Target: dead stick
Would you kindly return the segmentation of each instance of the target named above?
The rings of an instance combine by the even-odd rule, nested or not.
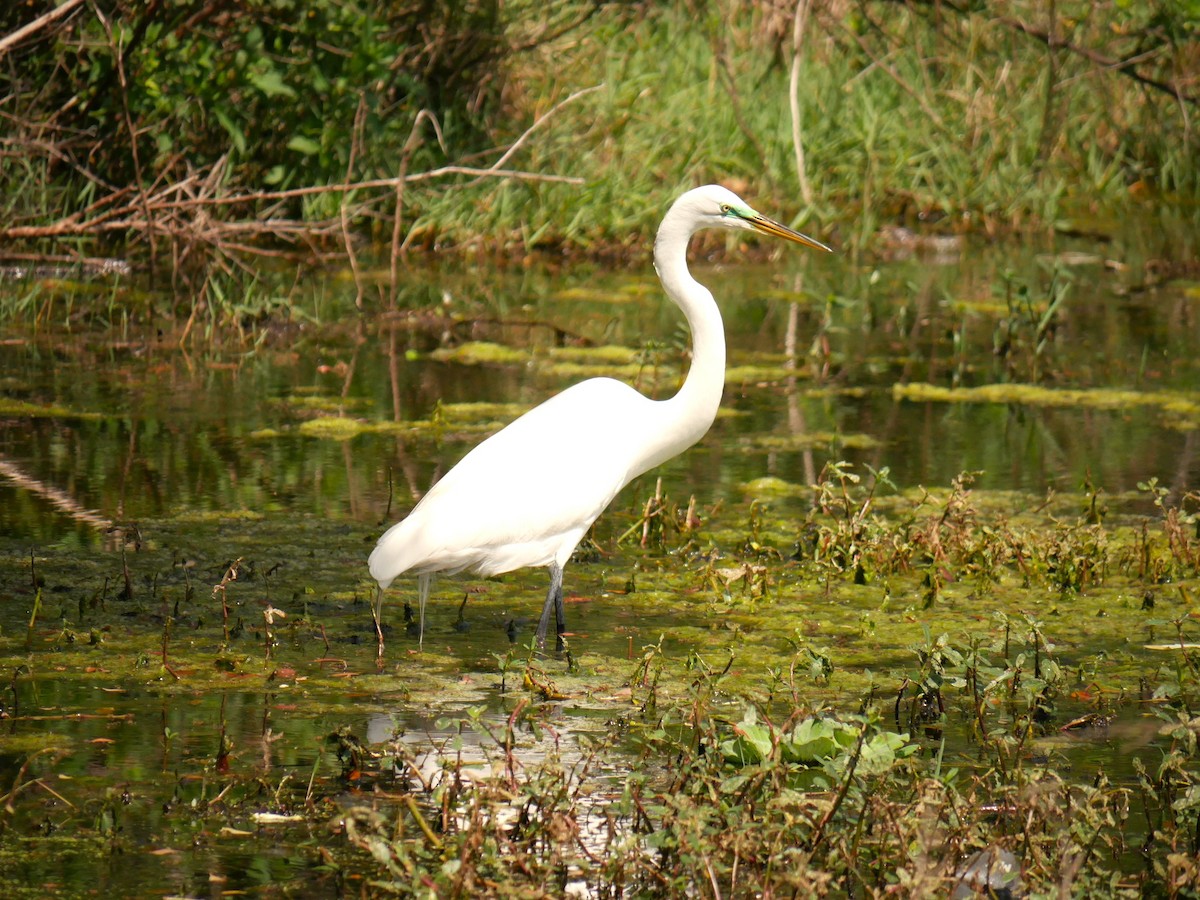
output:
[[[61,5],[52,9],[26,25],[16,30],[0,40],[0,56],[6,54],[11,47],[19,43],[23,39],[70,12],[82,4],[85,0],[67,0]]]

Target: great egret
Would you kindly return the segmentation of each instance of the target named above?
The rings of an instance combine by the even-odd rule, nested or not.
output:
[[[707,432],[716,415],[724,386],[725,346],[722,317],[710,291],[691,277],[686,260],[687,243],[698,230],[713,227],[756,231],[827,251],[831,248],[756,212],[732,191],[710,184],[684,193],[670,207],[659,228],[654,247],[654,265],[667,295],[683,311],[692,334],[692,365],[677,395],[658,402],[611,378],[594,378],[575,385],[542,403],[475,447],[427,492],[407,517],[384,532],[369,558],[369,572],[379,585],[373,609],[381,656],[384,644],[380,621],[384,591],[404,572],[418,574],[421,640],[432,573],[470,569],[486,577],[525,567],[549,567],[550,584],[537,631],[538,647],[543,647],[553,610],[559,639],[564,634],[563,569],[581,538],[618,492],[634,478],[692,446]]]

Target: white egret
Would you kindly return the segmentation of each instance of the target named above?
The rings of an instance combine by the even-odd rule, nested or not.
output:
[[[668,296],[684,313],[692,335],[692,364],[679,392],[667,400],[650,400],[625,383],[609,378],[593,378],[573,386],[542,403],[475,447],[425,494],[408,516],[384,533],[369,558],[369,573],[380,585],[373,608],[381,655],[383,646],[380,618],[384,592],[401,573],[417,574],[421,638],[432,573],[472,570],[486,577],[525,567],[549,567],[550,584],[537,631],[538,646],[543,648],[552,610],[559,638],[564,634],[563,569],[579,541],[618,492],[634,478],[685,450],[705,435],[716,415],[724,387],[725,343],[722,318],[711,292],[691,277],[685,257],[689,240],[699,230],[712,227],[756,231],[827,251],[829,247],[756,212],[730,190],[713,184],[687,191],[674,202],[660,225],[654,245],[654,266]]]

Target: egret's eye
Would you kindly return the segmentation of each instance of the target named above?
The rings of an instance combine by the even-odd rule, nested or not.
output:
[[[731,205],[724,203],[720,204],[720,208],[722,215],[726,215],[730,214],[731,210]]]

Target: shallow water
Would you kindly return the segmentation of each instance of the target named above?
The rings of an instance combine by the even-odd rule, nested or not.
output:
[[[34,486],[65,492],[74,504],[114,521],[200,510],[248,509],[328,515],[348,522],[376,524],[387,506],[387,471],[395,470],[398,511],[480,437],[448,426],[439,439],[363,433],[349,442],[308,438],[298,428],[306,419],[337,413],[370,422],[427,418],[439,404],[490,401],[530,406],[586,374],[587,357],[565,375],[552,347],[575,339],[644,350],[630,365],[640,388],[659,397],[673,392],[685,338],[677,313],[660,299],[651,274],[446,272],[410,272],[409,299],[441,292],[440,318],[352,312],[353,286],[330,276],[312,287],[322,323],[296,321],[264,346],[186,352],[152,332],[73,333],[53,317],[36,333],[11,332],[0,350],[0,383],[8,407],[0,424],[0,532],[19,540],[58,541],[74,529],[80,541],[94,528],[73,529],[70,512]],[[1175,415],[1159,406],[1124,407],[922,403],[893,399],[893,385],[920,382],[949,387],[1006,382],[1179,394],[1196,402],[1200,299],[1187,281],[1146,290],[1136,263],[1115,274],[1098,264],[1055,267],[1048,252],[970,246],[959,261],[856,264],[851,260],[790,253],[771,265],[699,269],[722,303],[737,382],[727,386],[722,418],[699,446],[660,470],[675,494],[698,493],[711,503],[764,473],[805,484],[828,458],[888,466],[896,486],[944,485],[962,470],[980,470],[980,486],[1042,493],[1048,486],[1074,490],[1086,474],[1113,494],[1153,475],[1184,490],[1200,476],[1195,444],[1197,413]],[[516,362],[459,365],[429,356],[443,340],[495,340],[518,347]],[[1067,286],[1052,333],[1038,353],[1035,328],[1057,281]],[[783,375],[791,314],[796,379]],[[1012,349],[1005,360],[995,350],[1010,332]],[[1024,289],[1026,302],[1006,303]],[[1120,257],[1106,246],[1101,259]]]
[[[31,751],[40,777],[11,819],[17,833],[78,828],[89,840],[69,859],[16,853],[24,882],[147,896],[237,889],[277,882],[320,883],[298,848],[325,840],[306,823],[262,824],[254,812],[298,808],[315,793],[329,816],[356,790],[325,738],[342,726],[375,744],[397,730],[437,744],[455,731],[434,721],[478,703],[502,719],[512,699],[499,691],[499,665],[519,652],[544,591],[544,573],[520,573],[494,582],[439,580],[422,655],[400,624],[400,600],[412,586],[398,583],[387,612],[393,672],[376,671],[365,559],[374,538],[482,435],[592,370],[608,374],[614,356],[572,350],[587,345],[632,347],[621,372],[646,393],[666,397],[676,386],[687,339],[646,265],[628,272],[459,269],[408,270],[397,308],[358,313],[346,273],[316,275],[290,322],[271,324],[256,347],[230,341],[186,352],[156,329],[88,327],[64,300],[34,329],[7,328],[0,346],[0,630],[13,649],[28,632],[30,670],[12,672],[0,749],[0,786],[25,783]],[[768,476],[809,486],[828,460],[888,469],[894,488],[945,487],[962,471],[978,471],[977,489],[1009,492],[1014,514],[1088,482],[1105,490],[1113,515],[1147,509],[1137,484],[1156,478],[1179,498],[1200,481],[1196,431],[1200,424],[1200,289],[1183,279],[1151,285],[1158,248],[1119,242],[1028,248],[969,245],[958,258],[884,261],[785,253],[768,265],[694,266],[725,311],[732,367],[721,418],[699,446],[628,487],[596,527],[600,555],[567,571],[572,646],[585,658],[583,685],[555,720],[567,739],[609,714],[645,646],[661,639],[667,655],[702,654],[719,670],[733,641],[764,645],[807,628],[837,642],[853,670],[908,666],[910,637],[888,645],[827,624],[819,595],[785,599],[777,613],[738,594],[722,608],[670,587],[674,568],[696,571],[703,563],[618,543],[659,478],[677,504],[737,511],[736,531],[747,513],[747,483]],[[1060,738],[1047,751],[1083,777],[1099,768],[1127,778],[1130,748],[1154,748],[1158,732],[1137,710],[1129,710],[1104,733]],[[1068,404],[926,402],[899,398],[893,387],[926,382],[942,388],[1016,382],[1090,391]],[[213,586],[240,556],[241,578],[229,586],[242,636],[216,642]],[[1065,627],[1057,635],[1074,661],[1127,650],[1112,634],[1088,642]],[[437,352],[477,340],[515,348],[512,357],[458,362]],[[931,620],[933,629],[969,628],[983,616],[965,595]],[[265,606],[287,611],[271,660],[263,652]],[[840,600],[863,620],[880,613],[876,595]],[[167,615],[174,673],[169,678],[158,663]],[[776,499],[776,509],[801,518],[807,498]],[[163,850],[127,867],[121,859],[134,846]],[[1153,400],[1137,406],[1109,395],[1119,388]],[[36,625],[28,629],[37,584],[44,591]],[[479,401],[506,405],[475,412],[451,406]],[[212,657],[232,656],[231,670],[213,674]],[[453,626],[459,601],[467,598],[465,631]],[[132,597],[121,598],[123,545]],[[381,432],[377,423],[427,423]],[[1052,328],[1042,319],[1057,298]]]

